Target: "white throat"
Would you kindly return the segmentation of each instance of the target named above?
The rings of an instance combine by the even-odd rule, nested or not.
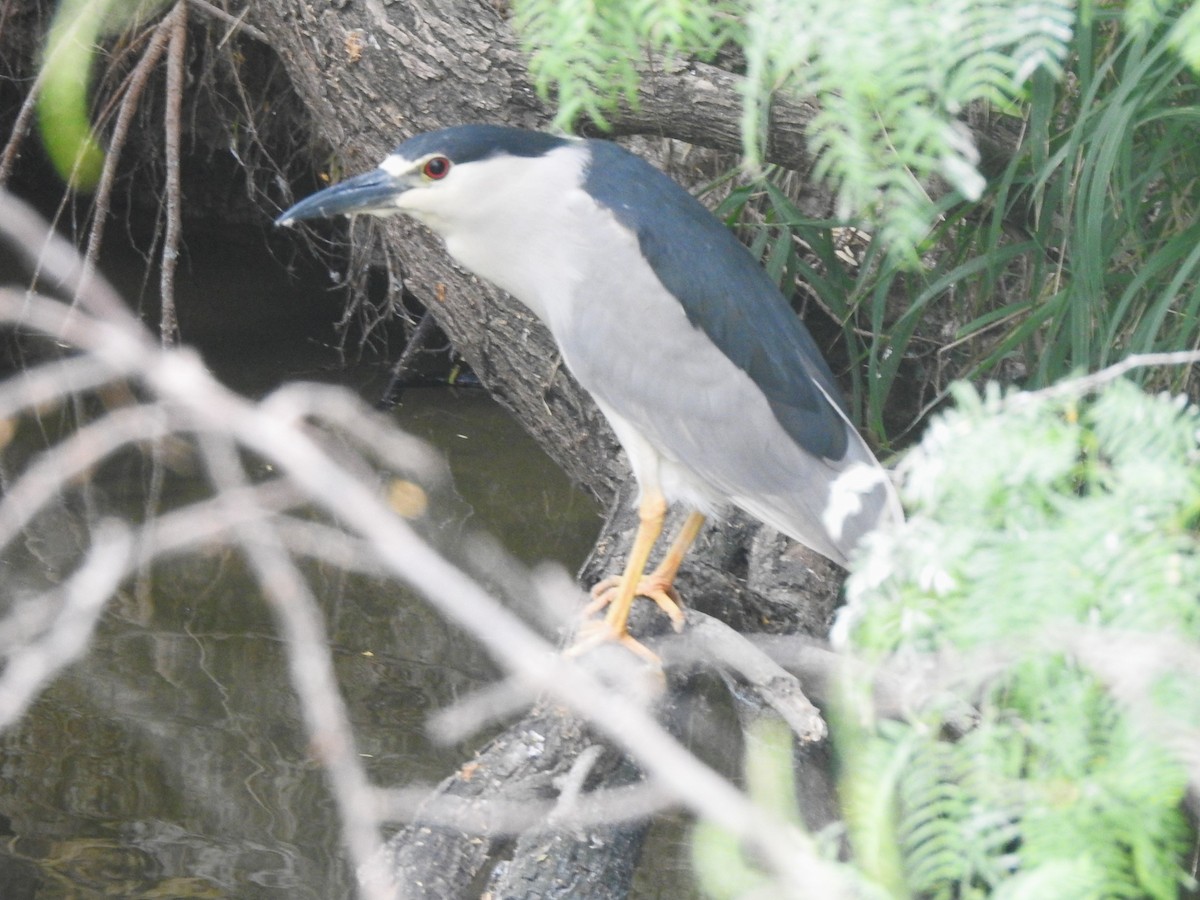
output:
[[[598,206],[582,188],[589,156],[586,145],[581,142],[559,148],[542,157],[499,156],[458,166],[444,182],[403,194],[399,210],[413,216],[443,238],[449,253],[468,270],[512,294],[550,325],[550,306],[565,299],[563,289],[577,281],[580,267],[571,261],[585,248],[573,243],[572,235],[590,233],[580,226],[579,216],[598,213]]]

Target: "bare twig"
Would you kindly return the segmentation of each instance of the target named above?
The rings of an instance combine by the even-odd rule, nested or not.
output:
[[[159,334],[164,346],[173,346],[179,338],[179,328],[175,305],[175,273],[181,245],[182,199],[180,180],[181,134],[181,108],[184,85],[184,60],[187,36],[187,4],[178,0],[171,14],[170,37],[167,55],[167,79],[164,116],[165,206],[166,224],[161,259],[160,290],[161,315]]]
[[[128,530],[115,522],[108,522],[96,530],[89,556],[62,588],[43,595],[36,603],[60,609],[47,633],[39,639],[11,653],[0,679],[0,729],[6,728],[18,720],[43,687],[56,673],[79,657],[86,649],[101,612],[121,580],[132,551],[132,544]]]
[[[70,242],[49,228],[32,208],[5,191],[0,190],[0,221],[14,248],[23,255],[44,280],[68,296],[79,296],[82,304],[99,319],[113,324],[122,323],[127,328],[120,342],[125,343],[146,337],[141,324],[129,311],[119,295],[104,278],[94,280],[83,295],[78,289],[86,272],[84,262]],[[30,316],[57,317],[64,328],[69,319],[58,310],[42,307],[35,312],[31,305]],[[34,328],[56,337],[59,333],[32,322]],[[15,312],[9,312],[6,317],[12,322],[20,319],[19,304]]]
[[[197,435],[229,534],[235,534],[272,607],[289,648],[289,668],[312,744],[330,779],[342,821],[344,840],[351,859],[360,864],[380,845],[378,805],[354,749],[354,737],[338,690],[317,605],[295,566],[284,537],[259,502],[262,497],[250,485],[239,456],[244,451],[265,460],[313,504],[345,528],[355,549],[365,548],[384,571],[413,587],[449,620],[476,637],[514,678],[582,715],[639,764],[655,790],[744,841],[800,894],[833,898],[846,894],[838,876],[816,859],[777,816],[754,805],[746,795],[675,741],[648,711],[627,699],[614,703],[614,684],[625,686],[646,674],[642,666],[618,653],[609,667],[599,655],[586,661],[604,669],[589,670],[566,658],[420,537],[412,524],[397,516],[377,487],[354,476],[354,467],[330,451],[305,422],[314,409],[329,422],[339,418],[331,395],[280,392],[263,405],[241,398],[216,382],[193,352],[160,348],[98,276],[81,296],[75,311],[45,297],[0,290],[0,318],[53,335],[119,371],[138,371],[141,391],[153,401],[110,413],[91,428],[100,449],[67,442],[42,459],[47,471],[78,471],[114,447],[180,428]],[[62,240],[46,234],[20,203],[0,194],[0,226],[23,235],[25,252],[37,256],[50,279],[71,296],[78,284],[83,262]],[[12,504],[9,528],[29,518],[21,510],[46,492],[36,476]],[[182,545],[184,537],[160,526],[149,533],[158,546]],[[384,456],[406,456],[398,441],[384,445]],[[356,421],[350,431],[361,436],[375,426]],[[160,525],[183,525],[183,519],[164,518]]]
[[[805,695],[798,679],[785,670],[744,636],[715,618],[693,610],[687,610],[687,627],[683,633],[669,638],[663,648],[668,660],[681,659],[713,661],[740,677],[770,706],[785,720],[800,740],[810,742],[821,740],[827,735],[827,728],[818,710]]]
[[[287,652],[292,683],[300,697],[314,755],[321,761],[330,779],[343,825],[343,839],[356,870],[366,865],[383,847],[379,831],[380,821],[374,814],[373,793],[357,752],[349,717],[333,669],[328,640],[317,603],[270,520],[234,512],[240,523],[234,528],[243,552],[274,611]],[[202,436],[200,444],[220,499],[232,506],[235,497],[244,502],[254,496],[246,491],[247,478],[231,437],[212,433]],[[369,900],[390,900],[389,894],[372,886],[364,886]]]
[[[265,484],[232,488],[223,495],[194,503],[158,516],[137,535],[137,542],[149,558],[160,558],[234,540],[231,530],[249,522],[273,517],[307,500],[287,481],[273,481]]]
[[[1187,351],[1135,354],[1096,372],[1064,380],[1043,389],[1013,395],[1005,401],[1011,404],[1032,402],[1043,399],[1086,394],[1121,377],[1129,372],[1139,368],[1193,365],[1200,362],[1200,351]]]
[[[168,421],[162,410],[137,406],[122,408],[82,428],[44,453],[26,469],[0,502],[0,548],[6,547],[34,518],[47,503],[59,496],[64,485],[93,468],[111,454],[131,444],[158,439],[170,433]]]
[[[205,0],[186,0],[193,8],[214,19],[230,25],[228,34],[222,39],[221,44],[225,43],[230,35],[236,33],[247,36],[260,43],[270,45],[270,39],[264,32],[244,21],[251,8],[249,4],[236,17]]]
[[[515,715],[527,707],[536,694],[528,685],[524,685],[514,679],[506,679],[485,687],[462,698],[452,706],[434,712],[426,721],[426,729],[433,739],[444,744],[452,744],[461,741],[489,725]]]
[[[50,363],[46,363],[22,370],[19,375],[6,382],[0,396],[0,419],[8,419],[32,408],[44,407],[60,401],[66,396],[94,390],[117,381],[133,371],[132,364],[121,371],[88,355],[80,355]]]
[[[423,482],[449,484],[449,472],[444,459],[422,441],[395,428],[359,398],[331,385],[291,383],[278,388],[262,401],[261,407],[268,415],[299,424],[308,419],[336,426],[360,448],[391,469],[411,473]]]
[[[27,138],[32,127],[45,75],[46,67],[39,67],[38,74],[29,88],[0,157],[0,189],[6,185],[24,142]]]
[[[423,825],[441,827],[472,835],[495,837],[514,836],[536,830],[569,830],[639,821],[676,806],[675,800],[669,793],[648,782],[578,794],[568,810],[557,801],[533,802],[527,799],[516,801],[490,797],[481,800],[444,793],[432,795],[429,787],[410,787],[377,791],[380,814],[386,820],[407,821],[418,818]]]
[[[175,21],[182,13],[180,3],[155,27],[153,35],[137,64],[126,80],[115,123],[110,136],[108,150],[93,200],[91,225],[85,257],[85,271],[75,294],[85,290],[97,262],[108,216],[112,191],[116,178],[120,158],[141,97],[150,80],[150,76],[165,51],[175,26]]]

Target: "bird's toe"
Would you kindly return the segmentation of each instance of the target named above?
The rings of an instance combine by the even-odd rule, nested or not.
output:
[[[564,653],[569,657],[578,657],[604,644],[615,643],[631,652],[650,665],[661,670],[662,662],[660,657],[626,631],[619,632],[603,619],[583,622],[576,635],[575,641]]]
[[[668,616],[676,633],[682,631],[685,619],[682,609],[682,599],[671,581],[662,577],[651,574],[640,579],[634,596],[650,599]],[[599,581],[590,591],[591,600],[582,610],[582,617],[586,619],[593,617],[606,608],[619,597],[621,585],[621,576],[612,576]]]

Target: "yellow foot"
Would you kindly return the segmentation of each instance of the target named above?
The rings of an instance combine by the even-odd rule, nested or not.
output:
[[[652,573],[643,577],[638,585],[634,595],[647,598],[655,602],[670,619],[675,632],[681,632],[684,626],[684,615],[681,607],[682,601],[672,582],[664,577]],[[597,583],[590,592],[592,600],[584,609],[582,614],[584,618],[589,618],[609,606],[619,596],[621,584],[621,576],[612,576]],[[619,635],[613,634],[610,639],[620,639]]]
[[[618,644],[658,669],[663,668],[660,657],[625,631],[620,633],[605,620],[594,620],[583,623],[580,627],[576,640],[564,653],[569,657],[579,656],[596,647],[609,642]]]

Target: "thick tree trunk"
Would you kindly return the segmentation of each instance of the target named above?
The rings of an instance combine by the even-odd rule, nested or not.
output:
[[[299,0],[262,0],[252,6],[253,21],[269,38],[310,111],[320,139],[335,149],[344,171],[354,173],[374,167],[404,136],[461,122],[491,121],[533,128],[544,127],[551,117],[526,76],[524,55],[497,4],[441,0],[385,4],[380,0],[330,4]],[[608,499],[626,474],[607,424],[565,371],[546,332],[520,304],[453,265],[435,237],[405,218],[383,224],[390,247],[398,248],[406,287],[433,310],[440,324],[492,393],[505,403],[573,479],[603,499]],[[671,137],[730,151],[740,147],[737,125],[740,113],[736,76],[710,66],[694,65],[669,71],[648,69],[639,103],[614,118],[617,133]],[[774,131],[771,155],[796,167],[804,167],[802,126],[813,110],[803,103],[780,104],[772,116],[787,125]],[[827,210],[827,195],[817,192],[810,205],[819,213]]]
[[[443,1],[383,4],[382,0],[367,0],[339,5],[292,0],[263,0],[252,7],[255,24],[268,35],[310,111],[321,141],[336,149],[343,171],[354,173],[374,167],[401,139],[421,131],[469,121],[494,121],[534,128],[545,126],[548,116],[525,77],[522,55],[496,4]],[[441,326],[491,392],[504,402],[570,476],[601,497],[609,497],[623,475],[615,463],[615,442],[601,416],[561,366],[549,335],[520,304],[452,264],[438,239],[408,219],[396,218],[381,226],[402,263],[405,286],[432,310]]]
[[[469,121],[492,121],[537,128],[550,119],[526,77],[523,55],[496,4],[427,0],[386,5],[380,0],[332,4],[298,0],[261,0],[252,7],[253,20],[285,63],[323,141],[338,150],[339,162],[349,174],[371,168],[403,137],[432,128]],[[482,379],[572,477],[615,510],[583,576],[585,583],[616,571],[633,528],[627,467],[604,420],[562,366],[549,335],[520,304],[454,266],[437,239],[405,218],[387,220],[385,238],[403,261],[404,285],[433,311],[441,326]],[[838,594],[839,573],[821,560],[780,560],[780,547],[754,537],[757,527],[737,519],[705,532],[681,575],[680,585],[691,608],[718,615],[739,629],[824,635]],[[512,861],[497,869],[489,884],[495,896],[624,896],[645,826],[637,824],[565,833],[535,828],[516,841]],[[578,754],[600,741],[582,723],[554,711],[536,710],[495,740],[466,771],[448,779],[437,792],[471,804],[490,798],[519,803],[553,795]],[[617,121],[618,132],[675,137],[736,151],[739,99],[734,76],[710,67],[689,67],[678,72],[649,72],[643,103]],[[500,836],[463,832],[420,819],[394,836],[384,865],[410,896],[437,898],[476,894],[506,842]],[[803,161],[800,125],[808,110],[799,105],[780,111],[794,126],[772,145],[772,152],[795,163]],[[638,779],[638,773],[608,749],[589,782],[590,790]],[[661,624],[661,616],[638,609],[632,628]],[[669,665],[670,687],[679,690],[690,667]],[[669,691],[662,714],[669,720],[673,693]],[[791,700],[775,698],[784,712]]]

